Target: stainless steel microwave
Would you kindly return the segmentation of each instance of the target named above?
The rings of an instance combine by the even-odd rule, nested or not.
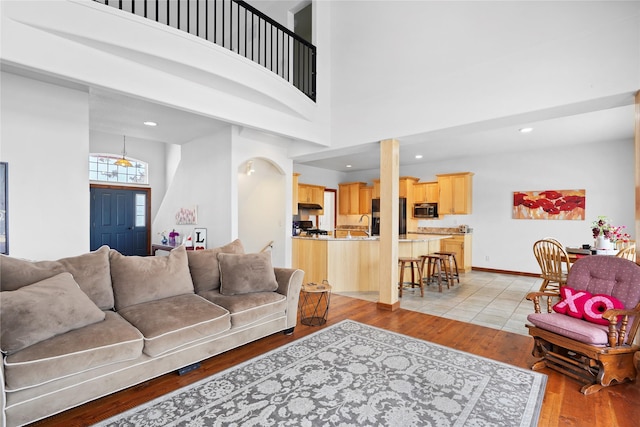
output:
[[[414,204],[414,208],[413,215],[414,218],[438,218],[438,203],[421,203],[419,204]]]

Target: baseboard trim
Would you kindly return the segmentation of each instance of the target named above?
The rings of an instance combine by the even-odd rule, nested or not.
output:
[[[394,304],[383,303],[379,301],[377,303],[377,308],[381,310],[390,311],[395,311],[400,308],[400,301],[396,301]]]
[[[535,277],[539,278],[541,274],[537,273],[530,273],[514,271],[495,269],[486,268],[478,267],[472,267],[473,272],[474,271],[478,271],[505,274],[522,276],[531,277]]]

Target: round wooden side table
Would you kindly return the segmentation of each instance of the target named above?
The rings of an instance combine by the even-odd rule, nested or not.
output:
[[[322,284],[309,283],[303,284],[301,289],[300,310],[300,321],[303,325],[312,326],[318,326],[326,324],[329,307],[331,290],[331,286],[325,279]]]

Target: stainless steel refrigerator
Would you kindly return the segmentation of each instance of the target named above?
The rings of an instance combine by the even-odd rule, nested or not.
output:
[[[407,232],[407,212],[406,207],[407,203],[406,198],[399,198],[399,236],[405,236]],[[380,198],[376,198],[372,200],[372,227],[372,235],[380,235]]]

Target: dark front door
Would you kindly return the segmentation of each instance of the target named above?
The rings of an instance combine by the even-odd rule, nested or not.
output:
[[[119,187],[97,186],[91,186],[91,205],[90,209],[91,227],[90,237],[91,243],[91,250],[95,250],[104,244],[124,255],[148,255],[150,238],[149,231],[150,193],[149,189],[131,189]]]

